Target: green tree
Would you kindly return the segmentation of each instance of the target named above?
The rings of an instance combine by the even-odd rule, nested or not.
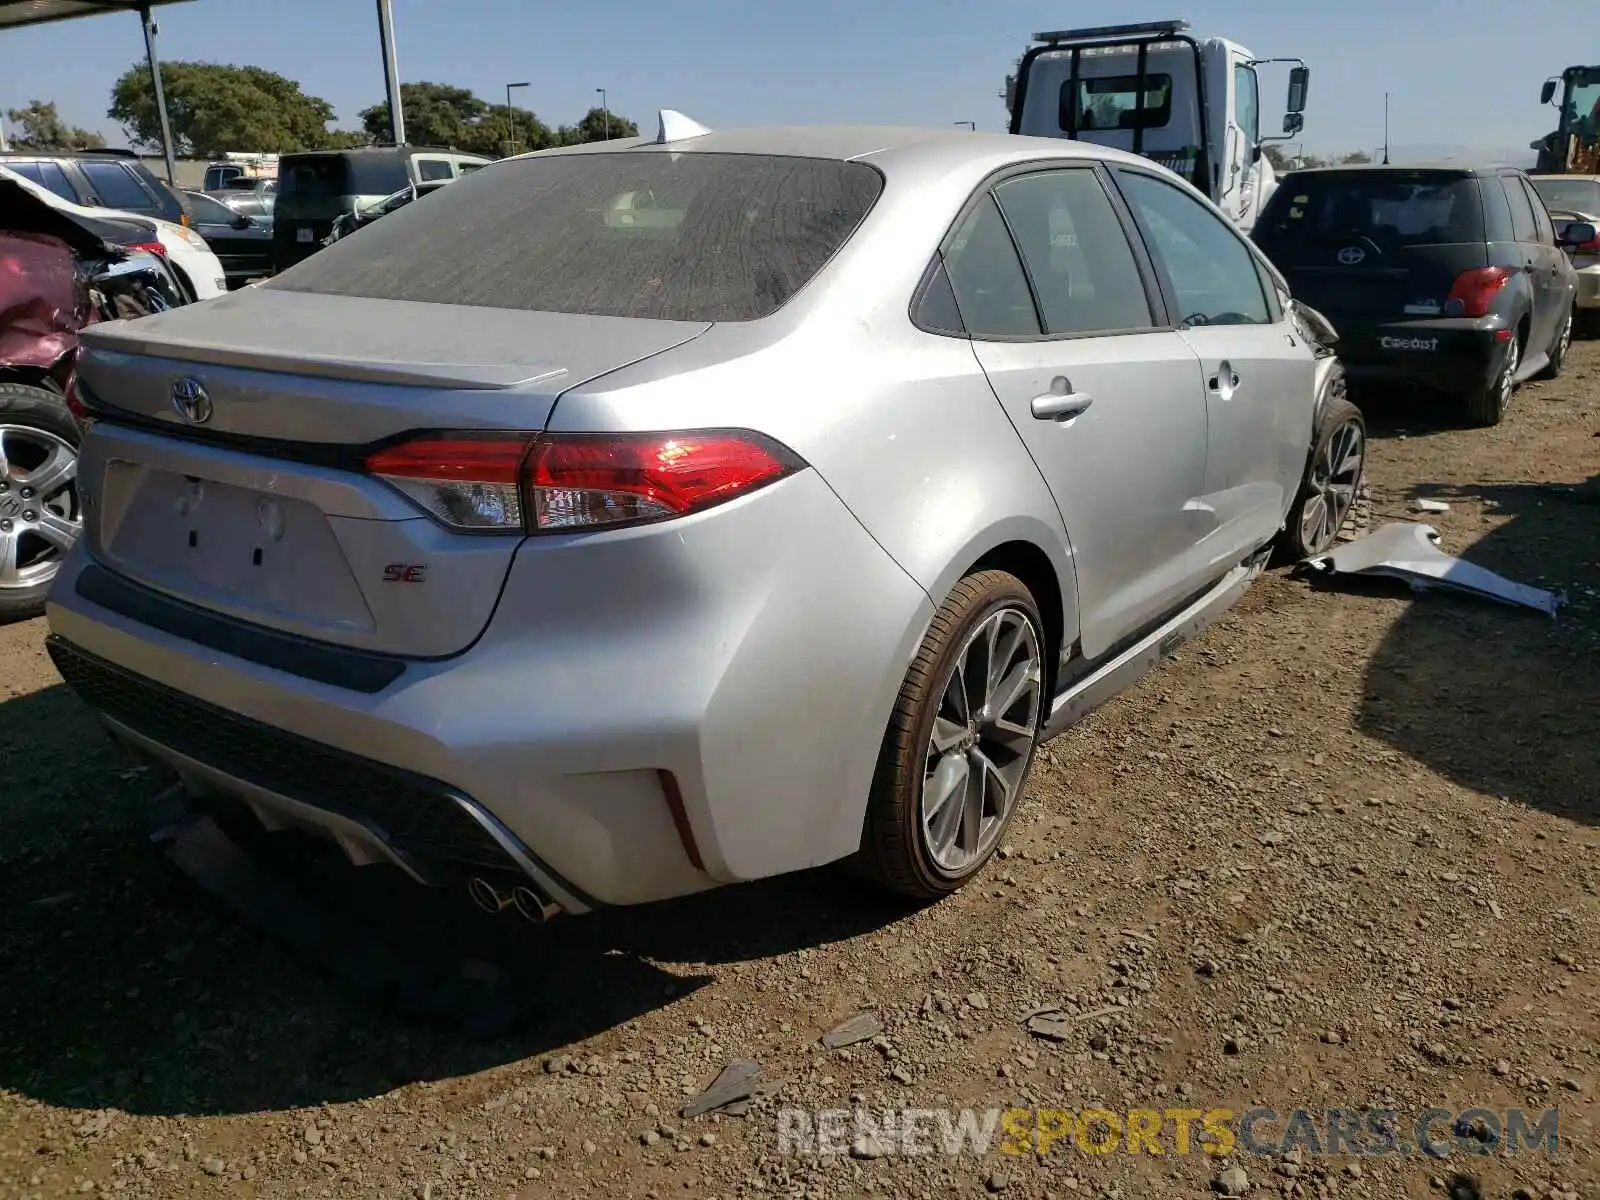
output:
[[[1342,164],[1358,164],[1371,163],[1373,160],[1370,154],[1361,150],[1357,150],[1345,154],[1340,157],[1338,161]]]
[[[24,108],[7,110],[6,116],[15,128],[9,143],[17,150],[79,150],[104,148],[106,140],[99,134],[70,125],[60,117],[55,102],[31,100]]]
[[[469,130],[461,149],[491,157],[498,157],[511,153],[522,153],[544,149],[556,144],[556,134],[532,112],[524,109],[512,108],[509,121],[506,108],[500,106],[495,108]]]
[[[401,99],[408,142],[417,145],[465,149],[472,130],[490,110],[489,104],[467,89],[429,82],[401,84]],[[392,143],[394,139],[388,104],[383,102],[362,110],[359,116],[363,129],[376,143]]]
[[[330,137],[326,126],[334,115],[330,103],[304,93],[297,82],[259,67],[176,61],[161,65],[164,90],[175,149],[181,154],[207,156],[227,151],[284,152],[325,147]],[[140,148],[160,145],[160,122],[147,65],[138,62],[115,81],[108,115],[122,125],[131,143]]]
[[[1263,146],[1264,155],[1276,173],[1291,169],[1291,163],[1289,158],[1278,144],[1268,143]]]
[[[574,145],[611,139],[636,137],[640,134],[637,125],[632,121],[616,113],[596,107],[590,109],[576,125],[560,127],[556,133],[556,145]]]

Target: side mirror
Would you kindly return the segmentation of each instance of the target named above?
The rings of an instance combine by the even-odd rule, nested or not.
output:
[[[1286,113],[1293,114],[1302,114],[1306,106],[1310,74],[1309,69],[1303,66],[1298,66],[1290,69]]]
[[[248,215],[244,214],[237,214],[230,223],[233,228],[241,230],[250,228],[254,223]]]
[[[1540,96],[1540,105],[1547,105],[1551,103],[1555,94],[1557,84],[1557,80],[1553,79],[1547,79],[1542,86]]]
[[[1297,134],[1303,129],[1304,121],[1303,113],[1297,112],[1288,112],[1283,119],[1283,131],[1285,135],[1292,136]]]
[[[1585,221],[1573,221],[1564,227],[1561,238],[1561,246],[1566,247],[1574,247],[1583,246],[1595,241],[1598,236],[1595,224]]]

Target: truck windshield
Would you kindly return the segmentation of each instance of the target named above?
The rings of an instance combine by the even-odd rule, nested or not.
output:
[[[1569,133],[1577,133],[1582,141],[1586,143],[1595,139],[1600,121],[1600,68],[1591,68],[1575,72],[1569,77],[1566,96],[1563,103],[1562,128]]]
[[[1483,241],[1485,235],[1481,203],[1475,178],[1439,172],[1358,170],[1292,174],[1283,178],[1253,231],[1253,238],[1278,262],[1280,252],[1304,245],[1321,245],[1365,238],[1383,247]]]

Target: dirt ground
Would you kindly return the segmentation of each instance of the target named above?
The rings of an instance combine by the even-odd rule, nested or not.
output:
[[[1561,380],[1523,388],[1506,425],[1491,431],[1451,429],[1447,415],[1396,398],[1370,404],[1373,520],[1406,519],[1417,495],[1451,504],[1431,520],[1451,553],[1569,596],[1559,618],[1383,584],[1327,590],[1279,569],[1177,659],[1047,748],[1003,857],[965,894],[913,913],[826,870],[637,911],[495,928],[522,966],[533,1013],[509,1034],[476,1039],[394,1016],[255,933],[177,872],[147,840],[160,779],[128,765],[58,679],[43,652],[43,622],[0,628],[0,1197],[651,1197],[1197,1197],[1224,1191],[1293,1196],[1600,1197],[1600,988],[1600,343],[1579,343]],[[1090,1154],[1064,1140],[1045,1154],[903,1155],[852,1134],[849,1155],[780,1154],[779,1110],[991,1107],[1248,1109],[1395,1108],[1402,1128],[1427,1108],[1559,1109],[1559,1151],[1373,1157],[1187,1152]],[[680,1118],[679,1108],[737,1059],[758,1060],[772,1086],[742,1114]],[[821,1034],[862,1011],[882,1023],[878,1039],[830,1051]],[[1062,1009],[1063,1041],[1035,1037],[1021,1022],[1046,1003]]]

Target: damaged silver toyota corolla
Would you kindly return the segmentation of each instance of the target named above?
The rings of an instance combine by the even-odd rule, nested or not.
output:
[[[1330,546],[1360,486],[1365,435],[1334,358],[1273,270],[1208,199],[1144,158],[1072,141],[897,127],[710,130],[665,113],[659,135],[505,159],[389,216],[261,285],[193,309],[88,332],[83,393],[97,420],[84,448],[87,530],[52,594],[50,651],[65,678],[119,735],[175,766],[189,790],[277,828],[336,838],[356,863],[390,862],[422,881],[467,884],[482,905],[537,915],[648,901],[849,858],[893,889],[927,900],[954,891],[981,871],[1011,822],[1036,746],[1136,679],[1240,596],[1276,545],[1297,559]]]

